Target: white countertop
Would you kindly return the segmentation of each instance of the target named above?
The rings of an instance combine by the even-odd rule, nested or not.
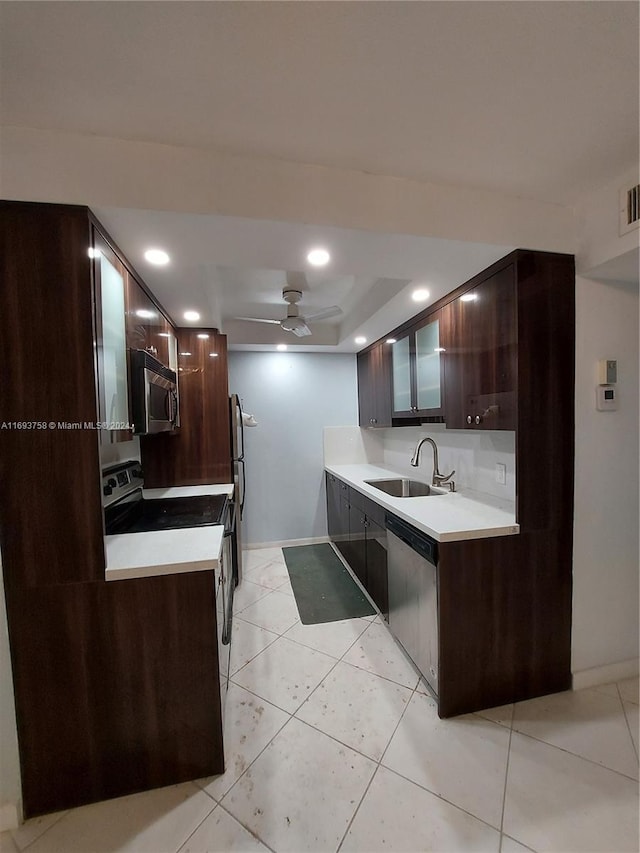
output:
[[[108,581],[154,576],[158,575],[213,570],[218,567],[222,544],[224,529],[222,525],[122,534],[105,536],[106,571],[105,576]],[[189,486],[144,490],[143,494],[146,499],[153,499],[223,494],[230,498],[233,494],[234,484],[213,484],[198,486]]]
[[[361,464],[325,465],[326,470],[408,523],[440,542],[457,541],[517,534],[520,526],[515,522],[515,503],[470,490],[423,497],[395,498],[376,488],[365,483],[365,480],[394,478],[408,476],[379,465]],[[427,482],[422,478],[415,476],[411,478]]]

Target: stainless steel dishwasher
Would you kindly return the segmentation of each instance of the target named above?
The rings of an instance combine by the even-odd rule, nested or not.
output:
[[[437,542],[394,515],[386,515],[388,560],[389,627],[422,674],[434,693],[438,696],[438,627]]]

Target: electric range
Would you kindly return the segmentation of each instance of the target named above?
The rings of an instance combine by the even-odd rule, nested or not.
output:
[[[228,685],[234,590],[238,580],[234,546],[236,511],[235,504],[224,495],[201,495],[152,499],[143,497],[143,471],[139,462],[131,461],[109,466],[102,471],[103,500],[106,535],[145,533],[220,525],[224,526],[222,551],[215,573],[215,591],[217,614],[221,686],[225,692]]]

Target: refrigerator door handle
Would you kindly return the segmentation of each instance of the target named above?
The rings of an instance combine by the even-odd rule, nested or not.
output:
[[[239,505],[240,517],[242,520],[245,500],[246,483],[245,464],[244,459],[239,459],[238,464],[241,468],[242,473],[241,476],[241,484],[242,482],[241,491],[240,503]]]
[[[244,421],[243,412],[239,396],[236,397],[239,414],[240,432],[240,436],[241,446],[239,450],[238,456],[238,460],[241,461],[244,459]]]

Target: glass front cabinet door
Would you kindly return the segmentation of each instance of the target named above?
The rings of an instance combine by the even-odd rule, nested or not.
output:
[[[398,339],[392,346],[393,410],[393,418],[416,418],[439,417],[443,416],[442,397],[442,365],[440,339],[440,312],[436,312],[420,325],[413,328],[405,336]]]
[[[100,436],[102,442],[107,443],[132,440],[132,433],[130,427],[125,326],[125,268],[120,260],[94,229],[92,252],[96,293],[96,315],[99,411],[101,423]]]

